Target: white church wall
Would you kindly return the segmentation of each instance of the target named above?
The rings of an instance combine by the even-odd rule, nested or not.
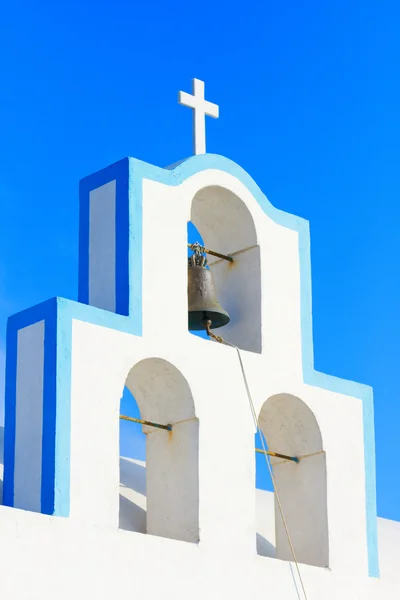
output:
[[[210,553],[195,545],[127,531],[106,531],[102,528],[74,524],[68,520],[0,506],[0,557],[3,567],[0,582],[0,592],[8,600],[16,600],[20,598],[57,598],[61,600],[95,595],[99,600],[134,594],[146,598],[185,598],[189,596],[195,600],[229,598],[238,600],[259,595],[261,590],[279,600],[298,599],[293,579],[296,575],[293,563],[251,555]],[[398,524],[379,519],[380,547],[382,562],[382,576],[379,580],[349,575],[343,576],[333,570],[300,565],[301,574],[309,597],[323,597],[329,600],[335,600],[339,597],[347,600],[391,600],[398,597],[400,586],[397,563],[393,560],[398,554],[400,535]]]
[[[153,448],[153,433],[149,435],[147,451],[154,470],[147,482],[147,504],[155,502],[153,514],[163,521],[163,511],[173,508],[168,514],[170,528],[179,530],[193,508],[196,496],[196,487],[191,479],[196,473],[196,464],[199,459],[199,520],[201,542],[220,545],[222,537],[228,546],[255,547],[253,510],[244,515],[247,506],[253,506],[254,488],[254,469],[253,430],[246,402],[234,402],[239,390],[244,392],[239,370],[233,375],[232,361],[236,365],[237,358],[234,351],[192,336],[186,330],[185,353],[181,351],[180,344],[171,345],[169,340],[158,340],[157,349],[158,359],[174,365],[184,376],[192,393],[199,423],[199,443],[197,448],[193,428],[198,426],[190,410],[182,413],[178,403],[174,412],[168,414],[168,400],[171,396],[171,380],[159,378],[164,387],[164,393],[150,381],[146,396],[141,396],[140,381],[131,387],[140,408],[146,398],[147,405],[141,416],[146,419],[167,424],[172,421],[172,432],[160,432],[166,445],[155,443]],[[76,321],[73,327],[71,458],[71,510],[70,519],[101,524],[113,528],[118,521],[118,407],[126,375],[132,364],[140,365],[147,358],[153,360],[154,352],[152,346],[154,342]],[[168,503],[167,485],[174,489],[173,482],[166,479],[170,457],[167,447],[171,447],[174,459],[171,476],[180,478],[186,490],[181,496],[188,506],[186,515],[182,514],[184,506],[174,506]],[[89,417],[91,424],[92,447],[86,450],[86,427]],[[231,414],[229,430],[221,434],[221,423],[227,422],[227,414]],[[97,464],[101,465],[101,476],[97,469],[90,469],[97,448]],[[215,506],[214,493],[221,494],[221,505]],[[228,350],[228,364],[220,357]],[[207,358],[204,354],[204,348],[211,348]],[[148,410],[154,400],[156,411]],[[187,473],[183,480],[180,472],[183,468]],[[190,357],[202,356],[200,363]],[[231,528],[232,520],[236,521],[235,532]],[[94,498],[100,499],[93,511]]]
[[[76,526],[68,520],[0,506],[0,558],[4,566],[0,580],[0,593],[11,600],[21,598],[50,598],[55,596],[61,600],[96,593],[96,597],[106,600],[111,595],[141,594],[145,598],[153,598],[159,595],[168,598],[184,597],[189,593],[192,598],[223,597],[229,588],[229,597],[238,599],[259,594],[260,588],[282,600],[297,598],[292,574],[296,567],[286,562],[252,557],[247,564],[242,557],[213,556],[211,560],[204,560],[202,548],[170,540],[121,531],[108,532],[96,527]],[[397,559],[400,546],[400,523],[378,518],[379,546],[381,565],[381,579],[377,580],[348,576],[340,578],[335,570],[299,565],[308,595],[321,593],[329,600],[334,600],[339,596],[345,599],[391,600],[399,595],[400,579]],[[257,519],[256,529],[261,539],[262,548],[274,554],[274,499],[272,493],[256,489]],[[143,484],[143,471],[134,471],[127,473],[125,494],[135,504],[145,508],[146,501]],[[124,506],[126,521],[131,522],[132,503]],[[246,591],[240,588],[243,577],[247,583]],[[146,465],[139,461],[132,461],[144,469]],[[157,577],[154,577],[154,564],[157,564]],[[38,553],[38,539],[42,547]],[[0,463],[0,487],[2,467]],[[213,569],[212,560],[218,566]],[[179,560],[179,572],[175,569]],[[122,573],[130,573],[126,579]]]
[[[213,196],[201,196],[204,190],[214,190],[216,202],[230,201],[243,214],[243,232],[235,220],[200,224],[206,243],[223,252],[256,240],[255,246],[238,256],[242,296],[249,272],[254,287],[249,286],[246,327],[231,329],[232,340],[240,340],[244,366],[257,415],[268,399],[284,393],[299,398],[315,416],[326,455],[327,499],[317,488],[314,492],[323,514],[326,501],[329,535],[329,568],[301,565],[309,597],[388,598],[395,591],[391,581],[374,581],[368,575],[377,575],[373,472],[363,450],[372,446],[370,416],[361,399],[343,382],[339,391],[326,376],[314,377],[310,360],[311,324],[303,306],[308,302],[309,281],[304,282],[305,223],[273,209],[254,183],[238,166],[220,157],[196,156],[171,171],[155,168],[135,160],[125,160],[82,182],[80,265],[80,303],[56,299],[11,318],[8,349],[5,435],[5,507],[0,507],[0,555],[7,574],[0,579],[0,592],[9,591],[19,564],[27,571],[24,581],[18,581],[9,598],[34,587],[42,597],[97,594],[99,598],[133,591],[131,577],[127,582],[119,574],[135,572],[136,592],[144,597],[250,597],[260,589],[270,590],[274,598],[289,598],[294,593],[290,562],[268,557],[275,554],[275,538],[256,530],[254,425],[236,350],[193,336],[187,331],[187,222],[191,217],[193,198],[205,198],[206,204]],[[45,321],[41,513],[50,512],[54,516],[37,515],[15,509],[15,475],[12,454],[19,453],[22,442],[16,433],[15,415],[22,413],[23,402],[16,389],[19,332]],[[121,490],[119,444],[119,398],[126,383],[137,396],[142,418],[172,421],[172,432],[148,433],[147,497],[144,503],[141,491]],[[95,251],[109,226],[91,202],[103,200],[115,216],[114,263],[103,248]],[[218,271],[229,267],[220,263],[213,266],[222,296],[238,292],[238,281]],[[157,372],[156,361],[173,366],[178,376]],[[287,500],[294,493],[289,478],[284,478],[283,493]],[[137,499],[132,521],[120,515]],[[40,533],[42,548],[40,565],[33,549]],[[99,309],[84,303],[105,301],[110,310]],[[235,227],[238,232],[230,249],[229,227]],[[311,461],[306,480],[320,467]],[[258,342],[250,324],[260,322]],[[147,374],[140,373],[140,365],[152,365]],[[36,489],[32,480],[26,490],[28,496]],[[36,439],[34,435],[26,441],[30,447]],[[18,566],[10,558],[18,552]],[[122,530],[135,528],[150,534]],[[185,502],[193,511],[184,514]],[[41,430],[33,420],[35,435]],[[259,268],[253,255],[259,252]],[[49,550],[57,542],[57,553]]]

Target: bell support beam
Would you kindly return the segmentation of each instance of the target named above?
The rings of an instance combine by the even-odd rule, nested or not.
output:
[[[172,430],[172,425],[168,424],[169,425],[164,425],[153,422],[148,421],[135,418],[124,415],[120,415],[119,419],[146,425],[152,427],[153,427],[170,431]]]
[[[206,248],[196,243],[193,244],[188,244],[188,248],[189,248],[194,251],[198,251],[200,253],[210,254],[210,255],[226,260],[230,262],[233,262],[233,258],[230,256],[222,254],[212,250]]]
[[[278,453],[271,451],[267,451],[262,449],[256,448],[254,452],[259,453],[270,456],[285,459],[283,460],[288,460],[293,462],[298,463],[300,462],[299,458],[286,455],[279,453]]]
[[[127,416],[125,415],[120,415],[119,417],[120,419],[145,425],[166,430],[171,431],[172,429],[172,424],[164,425],[160,424]],[[280,458],[298,463],[300,462],[298,458],[271,451],[266,451],[262,449],[256,448],[254,452],[274,457]]]

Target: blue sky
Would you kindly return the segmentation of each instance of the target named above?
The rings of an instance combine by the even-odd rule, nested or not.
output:
[[[400,418],[399,383],[400,296],[398,223],[400,214],[400,122],[399,43],[400,9],[394,0],[324,3],[316,0],[273,2],[173,2],[89,2],[56,3],[23,1],[3,4],[0,25],[0,200],[0,355],[3,359],[7,315],[55,295],[77,298],[78,179],[129,154],[162,167],[191,154],[191,111],[177,104],[177,90],[189,91],[192,76],[206,80],[206,98],[220,105],[220,119],[207,121],[207,150],[227,156],[242,165],[254,178],[275,206],[309,219],[311,231],[315,365],[320,370],[374,386],[377,456],[378,514],[400,520],[400,492],[397,439]]]

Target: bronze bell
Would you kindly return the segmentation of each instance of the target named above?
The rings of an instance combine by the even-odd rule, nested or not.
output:
[[[188,324],[189,330],[200,330],[205,329],[205,320],[211,320],[211,324],[210,329],[215,329],[226,325],[230,320],[228,313],[222,308],[216,297],[213,280],[212,272],[205,268],[206,264],[206,259],[198,254],[194,254],[189,258],[188,271]]]

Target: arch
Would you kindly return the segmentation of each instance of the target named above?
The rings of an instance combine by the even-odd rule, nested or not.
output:
[[[199,424],[195,414],[195,407],[193,397],[187,381],[178,369],[170,363],[161,358],[147,358],[137,363],[128,373],[125,384],[137,402],[142,420],[173,426],[171,431],[143,425],[143,431],[146,435],[146,458],[145,489],[147,510],[145,531],[150,534],[195,543],[199,541],[199,493],[198,468]],[[144,478],[141,469],[135,469],[141,471],[138,476]],[[145,486],[135,481],[141,488]],[[121,467],[121,477],[124,475]]]
[[[324,451],[321,433],[315,416],[308,406],[296,396],[284,393],[271,396],[263,405],[259,417],[259,424],[270,450],[291,456],[300,457],[300,463],[271,458],[275,480],[286,521],[298,561],[304,563],[324,567],[329,566],[329,537],[328,532],[326,455]],[[275,497],[275,525],[276,559],[293,560],[277,502]]]
[[[208,256],[209,265],[213,275],[217,297],[224,309],[228,311],[231,321],[224,328],[223,336],[232,343],[243,349],[255,352],[261,352],[262,345],[261,326],[261,275],[260,252],[254,220],[248,208],[242,199],[229,190],[220,186],[209,186],[198,191],[192,200],[191,209],[191,221],[200,232],[205,246],[221,253],[233,255],[234,263]]]
[[[146,533],[146,436],[140,423],[120,419],[119,430],[119,528],[125,530]],[[137,419],[141,418],[139,407],[126,385],[120,403],[120,414]]]

